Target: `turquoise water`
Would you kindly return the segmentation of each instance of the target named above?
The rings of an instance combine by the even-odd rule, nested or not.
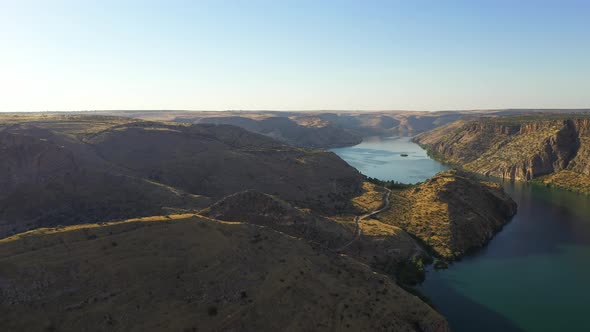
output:
[[[426,151],[416,144],[411,142],[409,137],[390,137],[386,138],[374,137],[364,138],[362,143],[356,146],[341,148],[336,148],[331,150],[365,175],[383,180],[393,180],[405,183],[414,183],[423,181],[435,174],[449,168],[428,157]],[[407,154],[407,156],[400,156],[403,154]]]
[[[590,331],[590,213],[590,198],[561,190],[520,183],[504,183],[505,189],[519,205],[517,214],[507,226],[484,248],[451,265],[447,270],[440,271],[428,270],[426,281],[419,287],[423,293],[430,298],[438,310],[446,316],[455,331]],[[356,146],[333,150],[340,156],[368,176],[405,182],[409,179],[423,180],[445,167],[433,160],[414,162],[399,161],[394,154],[387,157],[385,152],[413,151],[416,158],[428,158],[422,149],[405,138],[373,138]]]

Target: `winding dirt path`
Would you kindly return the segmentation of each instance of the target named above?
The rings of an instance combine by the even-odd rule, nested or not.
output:
[[[390,198],[391,190],[387,188],[383,188],[387,191],[384,195],[384,202],[383,206],[379,209],[360,216],[355,216],[355,229],[353,238],[349,242],[345,244],[341,247],[334,250],[337,252],[341,252],[347,248],[355,242],[362,234],[362,230],[359,224],[364,220],[377,214],[389,208],[390,204]]]

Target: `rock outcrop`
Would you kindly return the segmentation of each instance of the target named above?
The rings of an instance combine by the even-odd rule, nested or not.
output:
[[[490,176],[511,180],[522,180],[526,181],[538,178],[542,181],[582,192],[590,192],[590,187],[584,184],[589,182],[590,169],[588,165],[590,161],[590,118],[586,115],[562,115],[539,116],[515,116],[457,122],[417,136],[414,140],[425,147],[437,157],[451,163],[456,164],[467,170]]]

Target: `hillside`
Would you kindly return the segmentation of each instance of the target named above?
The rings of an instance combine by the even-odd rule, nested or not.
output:
[[[247,191],[231,195],[203,210],[199,214],[225,221],[237,221],[264,226],[304,240],[336,253],[344,253],[370,266],[382,269],[387,269],[394,275],[398,264],[410,261],[414,257],[424,257],[429,256],[412,237],[400,228],[392,225],[386,224],[374,219],[364,220],[357,227],[354,216],[341,215],[334,218],[323,217],[307,209],[299,209],[276,197],[253,191]],[[377,210],[382,205],[383,199],[383,193],[379,192],[378,205],[367,204],[366,196],[363,205]]]
[[[359,144],[362,140],[360,136],[349,131],[345,130],[326,121],[318,121],[313,124],[300,124],[286,117],[271,117],[259,120],[256,120],[243,117],[233,117],[213,117],[200,119],[197,123],[205,123],[226,124],[238,126],[250,131],[262,134],[283,142],[297,146],[307,148],[329,148],[347,146]]]
[[[414,141],[424,146],[436,156],[451,163],[456,164],[469,171],[510,180],[529,180],[536,179],[549,185],[553,185],[584,193],[590,193],[590,170],[588,166],[590,159],[590,114],[554,114],[548,115],[506,116],[496,118],[472,120],[462,120],[417,136]]]
[[[349,200],[361,191],[362,175],[333,153],[306,150],[282,144],[265,136],[254,134],[234,126],[205,124],[188,126],[150,122],[137,122],[108,129],[85,137],[84,141],[92,145],[100,156],[109,162],[123,167],[142,177],[196,194],[218,198],[240,191],[251,189],[278,196],[298,206],[324,210],[329,214],[350,208]]]
[[[588,109],[572,109],[568,110],[550,109],[491,109],[489,110],[462,110],[427,112],[419,111],[259,111],[186,111],[180,110],[154,111],[144,111],[122,110],[85,112],[84,114],[95,114],[124,117],[154,121],[164,121],[195,124],[200,123],[228,124],[240,127],[249,131],[262,134],[288,144],[308,148],[330,148],[357,145],[364,137],[377,136],[410,136],[434,129],[464,118],[496,117],[506,115],[546,114],[561,113],[579,113],[588,112]]]
[[[402,289],[424,278],[424,262],[430,258],[429,250],[448,261],[486,243],[515,212],[515,205],[499,188],[470,179],[461,173],[445,172],[411,189],[391,191],[373,183],[332,152],[303,149],[235,126],[219,124],[187,124],[138,120],[108,116],[25,114],[0,116],[0,184],[4,190],[0,195],[0,311],[0,330],[234,330],[332,330],[449,331],[445,319],[422,301]]]
[[[3,189],[0,193],[0,237],[39,227],[95,222],[142,216],[198,211],[224,196],[248,189],[253,189],[279,196],[298,206],[319,209],[328,213],[356,210],[351,199],[362,193],[362,175],[332,153],[305,150],[285,145],[268,138],[232,126],[167,124],[101,116],[52,116],[28,114],[22,116],[4,115],[0,119],[0,184]]]
[[[131,220],[124,222],[33,231],[0,241],[0,328],[7,331],[164,331],[278,331],[450,331],[443,317],[416,297],[401,289],[387,277],[374,272],[349,258],[323,251],[299,240],[261,226],[220,222],[198,216],[181,215]]]
[[[199,195],[194,195],[132,174],[107,163],[96,155],[92,148],[69,136],[29,125],[15,125],[0,131],[0,185],[3,189],[0,193],[0,238],[12,234],[39,227],[103,221],[136,216],[146,216],[170,213],[172,211],[194,211],[209,204],[209,199]]]
[[[402,190],[393,190],[391,197],[391,209],[380,213],[377,217],[380,221],[397,226],[420,239],[440,256],[449,260],[458,258],[469,251],[480,247],[487,243],[510,219],[516,212],[516,203],[496,184],[475,180],[461,172],[452,170],[443,172],[414,187]]]
[[[295,112],[269,111],[225,111],[217,112],[187,111],[98,111],[91,114],[114,115],[139,119],[185,123],[207,123],[235,125],[250,131],[262,134],[288,144],[308,148],[330,148],[354,145],[360,143],[363,137],[374,136],[408,135],[423,132],[456,120],[465,115],[479,114],[479,112],[468,111],[450,112],[419,112],[397,111],[364,112],[356,111],[317,111]]]

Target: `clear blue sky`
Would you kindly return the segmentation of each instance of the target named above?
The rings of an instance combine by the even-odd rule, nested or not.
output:
[[[425,110],[507,108],[590,108],[590,1],[536,1],[518,0],[348,1],[255,1],[149,1],[102,0],[98,1],[0,0],[0,111],[118,109],[192,109],[196,110],[263,109],[293,110],[314,109],[382,110],[393,109]]]

